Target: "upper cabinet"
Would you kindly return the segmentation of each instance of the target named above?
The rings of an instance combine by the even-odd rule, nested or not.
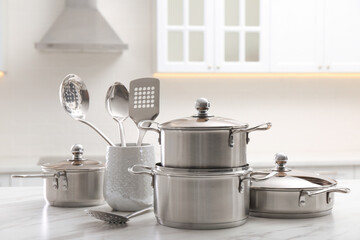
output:
[[[270,45],[270,67],[272,72],[315,72],[323,70],[323,35],[322,4],[322,0],[272,0],[270,7],[270,24],[271,22]]]
[[[157,0],[157,72],[164,72],[360,72],[360,29],[357,25],[360,21],[360,0],[355,0]]]
[[[360,26],[359,28],[360,20],[360,0],[324,0],[324,28],[325,26],[324,35],[324,60],[323,65],[326,71],[339,72],[360,72]]]
[[[360,0],[271,0],[270,13],[271,32],[270,34],[271,64],[270,68],[272,72],[360,72],[360,29],[358,25],[360,22]]]
[[[216,0],[157,0],[157,7],[158,15],[157,24],[157,70],[160,72],[232,72],[269,71],[268,56],[268,39],[267,0],[226,0],[222,1]]]

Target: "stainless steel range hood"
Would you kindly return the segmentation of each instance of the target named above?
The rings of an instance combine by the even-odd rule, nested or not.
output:
[[[47,51],[58,51],[81,52],[113,52],[117,53],[128,48],[128,44],[124,44],[97,9],[96,0],[65,0],[65,8],[55,22],[50,28],[42,39],[34,45],[37,49]]]

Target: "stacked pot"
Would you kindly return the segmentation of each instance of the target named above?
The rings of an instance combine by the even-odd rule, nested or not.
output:
[[[196,101],[197,114],[191,117],[178,119],[161,124],[157,124],[157,128],[145,127],[154,121],[143,121],[138,126],[144,130],[149,130],[159,132],[159,141],[161,145],[161,163],[157,163],[155,167],[140,165],[133,166],[129,171],[134,174],[148,174],[153,178],[154,196],[154,210],[157,220],[161,224],[172,227],[198,229],[213,229],[233,227],[241,225],[247,220],[249,213],[251,169],[247,163],[246,154],[246,146],[249,141],[248,134],[253,131],[270,129],[271,124],[267,123],[251,128],[246,124],[229,119],[208,115],[210,104],[206,99],[202,98]]]

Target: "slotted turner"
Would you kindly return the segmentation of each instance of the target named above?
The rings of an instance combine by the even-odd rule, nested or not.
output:
[[[139,122],[145,120],[155,120],[159,113],[159,97],[160,83],[158,79],[154,78],[143,78],[139,79],[133,80],[130,83],[129,108],[129,115],[138,127]],[[146,133],[146,131],[139,128],[139,133],[137,142],[137,146],[141,146],[144,137]],[[152,123],[146,123],[142,126],[149,127]]]

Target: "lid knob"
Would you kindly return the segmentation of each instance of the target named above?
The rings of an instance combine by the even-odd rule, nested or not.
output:
[[[85,159],[83,159],[83,154],[84,150],[82,145],[80,144],[75,144],[71,147],[71,151],[73,155],[73,156],[71,160],[68,160],[72,162],[72,165],[81,165],[82,163]]]
[[[207,111],[209,110],[210,106],[210,102],[205,98],[200,98],[196,100],[196,102],[195,107],[197,111],[198,109],[198,116],[201,117],[206,117],[208,116]]]
[[[285,167],[287,166],[285,166],[288,160],[287,154],[286,156],[284,153],[276,153],[274,158],[276,163],[276,167],[275,167],[277,171],[281,172],[286,171],[290,171]]]

